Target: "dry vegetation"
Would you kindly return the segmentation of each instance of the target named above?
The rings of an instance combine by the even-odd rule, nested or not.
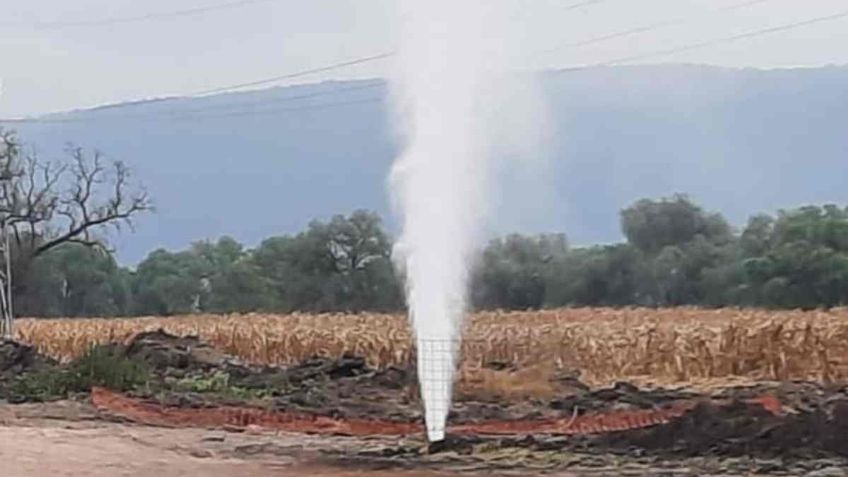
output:
[[[671,383],[736,378],[762,380],[811,379],[828,382],[848,379],[848,309],[807,312],[779,312],[746,310],[648,309],[572,309],[528,312],[488,312],[475,314],[466,327],[462,363],[463,377],[484,376],[483,365],[492,362],[510,363],[524,370],[541,369],[579,370],[582,380],[596,384],[622,379]],[[367,357],[373,366],[407,364],[412,358],[409,329],[403,317],[390,315],[296,315],[196,316],[165,318],[61,320],[20,320],[17,337],[36,346],[42,352],[65,361],[78,355],[94,344],[126,340],[136,332],[161,328],[179,335],[195,334],[219,348],[256,364],[292,364],[312,355],[336,356],[351,353]]]

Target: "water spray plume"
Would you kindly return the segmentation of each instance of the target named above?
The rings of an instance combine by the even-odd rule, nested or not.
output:
[[[419,378],[429,440],[443,440],[451,400],[452,384],[461,325],[466,308],[469,267],[480,238],[487,210],[487,195],[493,171],[493,118],[498,117],[509,58],[503,26],[509,21],[498,1],[399,0],[400,46],[396,56],[397,68],[392,83],[393,99],[405,145],[393,168],[390,183],[402,220],[403,229],[395,255],[406,278],[409,314],[416,336]]]

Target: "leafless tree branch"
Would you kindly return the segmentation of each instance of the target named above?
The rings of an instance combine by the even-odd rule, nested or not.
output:
[[[122,162],[108,162],[99,150],[89,154],[81,148],[73,146],[65,148],[70,160],[64,164],[42,161],[34,154],[25,155],[23,149],[13,132],[0,130],[0,225],[6,224],[11,227],[15,243],[19,249],[26,248],[29,258],[35,258],[64,243],[74,243],[105,248],[97,233],[110,226],[120,229],[123,224],[132,227],[132,219],[140,213],[152,210],[152,204],[146,190],[134,185],[129,168]]]

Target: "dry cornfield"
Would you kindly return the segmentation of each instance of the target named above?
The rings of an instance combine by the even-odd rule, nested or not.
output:
[[[848,380],[848,309],[803,312],[798,311],[667,309],[603,309],[598,308],[516,312],[483,312],[472,315],[465,327],[461,368],[464,374],[473,373],[491,362],[504,362],[523,368],[551,368],[580,371],[582,380],[596,385],[622,379],[666,384],[721,379],[772,380],[807,379],[828,382]],[[169,318],[20,320],[17,329],[18,339],[36,346],[42,353],[68,361],[95,344],[126,341],[137,332],[161,329],[177,335],[196,335],[220,349],[252,363],[288,365],[316,355],[334,357],[349,353],[366,357],[372,366],[405,365],[413,358],[410,330],[403,315],[351,314],[310,315],[296,314],[290,315],[199,315]]]

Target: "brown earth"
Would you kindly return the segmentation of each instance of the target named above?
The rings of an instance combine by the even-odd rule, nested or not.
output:
[[[53,361],[38,354],[34,347],[28,345],[13,341],[4,340],[0,337],[0,380],[5,380],[14,375],[24,372],[42,368],[53,363]]]
[[[428,452],[421,439],[352,438],[281,433],[232,432],[192,428],[158,428],[106,421],[85,403],[61,401],[46,404],[0,405],[0,457],[4,477],[105,476],[186,476],[235,477],[244,475],[342,477],[434,477],[468,475],[533,476],[670,475],[677,476],[808,475],[821,477],[844,475],[845,461],[832,458],[789,461],[751,457],[733,458],[710,456],[680,459],[667,459],[634,454],[586,453],[563,450],[550,451],[498,446],[485,442],[438,452]]]
[[[337,359],[314,358],[287,368],[249,366],[221,353],[194,338],[179,338],[151,331],[115,347],[118,353],[151,368],[154,382],[124,395],[96,388],[92,395],[101,412],[84,403],[0,406],[0,457],[13,463],[11,469],[21,475],[95,475],[92,461],[117,471],[104,475],[244,475],[248,472],[270,475],[355,475],[389,468],[390,472],[432,470],[475,472],[517,472],[522,475],[563,472],[617,474],[625,467],[635,475],[652,475],[660,471],[685,475],[746,475],[753,472],[770,475],[797,475],[848,464],[848,387],[804,382],[784,382],[705,390],[641,388],[627,382],[594,389],[580,382],[574,373],[557,372],[534,377],[545,380],[545,394],[511,399],[488,384],[462,390],[450,414],[450,438],[443,443],[428,447],[422,437],[422,421],[413,368],[372,369],[359,357],[347,355]],[[228,387],[248,396],[182,390],[169,384],[181,380],[201,380],[225,374]],[[507,363],[494,363],[485,370],[487,383],[514,383],[526,371]],[[26,372],[28,362],[40,359],[19,347],[10,347],[7,362],[16,363],[15,373]],[[149,425],[179,427],[171,430],[114,422],[122,418]],[[61,473],[63,459],[77,473]],[[340,463],[344,472],[326,466]],[[250,434],[272,430],[279,434]]]
[[[377,470],[360,468],[352,470],[322,462],[316,453],[320,449],[351,447],[351,443],[329,441],[325,438],[319,443],[299,435],[260,436],[207,431],[196,429],[168,429],[129,426],[115,423],[83,423],[68,421],[21,420],[0,425],[0,459],[3,477],[51,477],[70,476],[111,477],[115,476],[146,477],[153,475],[164,477],[188,476],[233,477],[249,475],[287,477],[301,476],[332,477],[354,477],[358,476],[381,477],[434,477],[454,475],[432,471]]]

